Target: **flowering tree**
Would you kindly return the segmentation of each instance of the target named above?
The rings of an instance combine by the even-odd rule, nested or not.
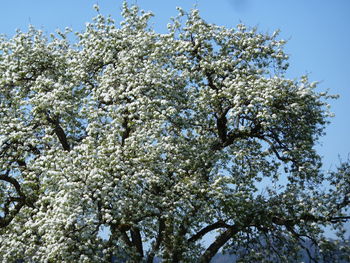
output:
[[[289,80],[283,75],[288,66],[286,54],[282,50],[284,42],[276,39],[277,35],[262,34],[243,25],[230,29],[206,23],[195,10],[188,14],[179,9],[180,14],[169,27],[169,34],[157,34],[147,24],[152,15],[124,4],[123,13],[125,20],[118,28],[112,19],[99,15],[77,37],[76,44],[69,41],[69,30],[48,36],[31,27],[27,33],[18,32],[12,39],[0,38],[0,186],[0,258],[3,263],[22,259],[26,262],[107,262],[113,261],[152,262],[158,256],[165,262],[209,262],[222,248],[236,254],[242,262],[295,262],[304,247],[313,260],[340,257],[343,253],[331,254],[335,244],[324,239],[324,226],[332,225],[342,233],[342,223],[350,217],[345,214],[350,202],[350,181],[348,164],[344,164],[330,176],[321,172],[321,159],[314,150],[314,145],[322,134],[329,115],[326,100],[330,96],[315,91],[316,84],[303,77],[299,80]],[[201,244],[203,239],[211,240],[208,246]]]

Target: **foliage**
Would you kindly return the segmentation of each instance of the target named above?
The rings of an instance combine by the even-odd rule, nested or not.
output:
[[[292,262],[298,260],[298,252],[306,240],[312,241],[317,256],[330,255],[333,245],[324,239],[324,226],[332,225],[341,231],[350,196],[349,169],[346,163],[329,177],[320,170],[321,160],[313,148],[322,134],[330,114],[326,100],[331,96],[315,91],[317,83],[310,83],[305,76],[298,80],[287,79],[284,74],[288,66],[287,56],[283,51],[284,40],[277,40],[278,34],[264,34],[243,25],[230,29],[206,23],[195,9],[189,15],[180,9],[167,34],[159,34],[147,25],[152,14],[142,12],[135,6],[129,7],[124,3],[123,12],[124,20],[119,28],[112,19],[99,14],[82,32],[76,33],[77,41],[71,44],[70,30],[47,36],[32,26],[27,33],[19,32],[11,39],[3,37],[0,41],[0,185],[0,258],[2,262],[13,262],[19,258],[29,262],[109,262],[116,256],[132,262],[152,262],[158,256],[165,262],[209,262],[221,248],[236,249],[242,256],[239,262]],[[214,241],[206,248],[201,243],[207,233],[214,233]],[[104,228],[110,232],[105,239],[101,232]],[[331,187],[322,187],[329,182]]]

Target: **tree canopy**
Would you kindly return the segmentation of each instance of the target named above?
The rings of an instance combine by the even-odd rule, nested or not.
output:
[[[313,261],[335,262],[348,259],[349,246],[344,239],[341,248],[325,236],[325,227],[332,226],[344,237],[344,222],[349,219],[350,189],[349,163],[342,163],[335,172],[325,173],[315,147],[331,115],[327,100],[333,96],[317,91],[317,83],[311,83],[306,76],[292,80],[285,76],[288,65],[288,57],[283,50],[285,41],[278,39],[278,33],[268,34],[240,24],[234,29],[209,24],[203,20],[195,9],[188,14],[179,8],[179,16],[173,19],[166,34],[158,34],[147,24],[152,15],[124,3],[122,14],[125,20],[118,27],[113,19],[100,14],[81,32],[76,32],[76,41],[72,41],[71,29],[49,36],[31,26],[27,32],[19,32],[12,38],[1,37],[0,45],[0,261],[13,262],[20,259],[26,262],[109,262],[114,261],[153,262],[157,256],[165,262],[208,262],[221,250],[236,254],[241,262],[298,262],[301,249],[305,249]],[[203,245],[203,240],[211,240],[209,245]]]

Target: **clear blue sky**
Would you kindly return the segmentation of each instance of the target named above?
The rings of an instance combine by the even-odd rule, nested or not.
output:
[[[308,72],[312,81],[321,81],[320,90],[328,90],[332,93],[341,95],[339,99],[331,102],[333,111],[336,115],[331,124],[327,129],[327,134],[322,140],[323,144],[318,147],[320,152],[325,158],[325,169],[334,168],[338,161],[338,154],[344,161],[350,152],[350,90],[350,0],[344,0],[214,0],[129,0],[130,3],[136,3],[144,9],[153,11],[156,15],[153,21],[155,29],[160,32],[165,32],[170,17],[177,14],[175,7],[180,6],[188,10],[196,4],[205,19],[209,22],[227,26],[234,26],[241,22],[251,26],[258,26],[260,31],[271,32],[277,29],[282,29],[281,37],[288,40],[286,51],[291,57],[288,76],[292,79]],[[30,0],[9,0],[1,2],[0,13],[0,33],[12,36],[16,29],[26,30],[28,25],[31,24],[49,33],[58,28],[71,27],[76,31],[82,30],[86,22],[91,20],[96,14],[92,7],[96,3],[100,5],[102,14],[110,14],[120,21],[120,8],[123,0]]]

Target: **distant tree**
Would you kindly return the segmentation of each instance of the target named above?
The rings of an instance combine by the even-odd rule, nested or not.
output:
[[[324,238],[324,227],[331,225],[341,232],[343,222],[350,218],[345,213],[349,206],[350,190],[349,164],[345,163],[336,171],[329,175],[322,173],[320,156],[313,149],[328,121],[327,94],[316,92],[316,83],[309,83],[307,76],[297,80],[287,79],[284,74],[287,68],[287,56],[282,49],[285,41],[275,39],[277,34],[267,35],[239,24],[235,30],[206,23],[195,9],[188,14],[179,9],[180,14],[169,27],[169,34],[159,34],[147,25],[152,14],[142,12],[135,6],[129,7],[124,3],[123,11],[124,21],[119,28],[112,19],[99,15],[80,33],[76,33],[77,43],[71,43],[70,30],[48,36],[31,27],[27,33],[18,32],[12,39],[3,37],[0,41],[0,253],[0,262],[13,262],[19,259],[29,262],[109,262],[116,259],[134,262],[153,262],[157,256],[165,262],[209,262],[220,249],[236,249],[239,262],[296,262],[305,242],[312,242],[316,256],[330,255],[334,246]],[[210,233],[215,237],[209,247],[204,247],[201,241]]]

